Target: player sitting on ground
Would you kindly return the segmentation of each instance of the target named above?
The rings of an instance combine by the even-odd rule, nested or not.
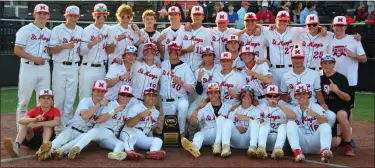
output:
[[[332,134],[333,138],[332,143],[332,147],[336,147],[343,141],[345,145],[345,155],[350,156],[354,156],[353,148],[350,143],[352,135],[351,134],[349,119],[351,113],[350,108],[348,103],[351,98],[349,94],[350,90],[348,81],[346,77],[340,73],[334,70],[335,64],[336,63],[335,58],[331,55],[324,55],[321,60],[321,66],[323,69],[324,73],[321,77],[321,86],[322,92],[326,102],[330,109],[335,113],[337,117],[337,121],[332,129]]]
[[[163,142],[160,138],[156,137],[152,137],[152,130],[157,129],[156,124],[160,115],[160,113],[155,107],[156,102],[157,98],[157,91],[153,87],[145,88],[144,95],[144,102],[133,105],[129,110],[126,116],[126,125],[123,129],[120,134],[120,138],[123,142],[124,147],[126,151],[133,151],[135,147],[144,150],[151,150],[147,154],[146,158],[158,160],[164,159],[166,152],[161,150]]]
[[[210,83],[207,88],[207,92],[208,98],[200,103],[196,109],[193,112],[189,120],[191,125],[195,125],[203,120],[203,126],[200,131],[195,134],[192,143],[184,137],[181,138],[181,143],[184,149],[188,151],[195,157],[200,157],[200,150],[203,145],[211,145],[220,143],[221,138],[216,136],[216,130],[222,130],[216,127],[222,127],[222,124],[225,118],[227,118],[229,109],[231,108],[231,105],[227,103],[221,101],[220,90],[218,83]]]
[[[107,158],[117,160],[124,160],[127,156],[124,150],[123,142],[117,138],[120,130],[123,126],[125,122],[125,116],[132,104],[131,100],[133,96],[131,87],[127,85],[122,85],[118,91],[118,97],[116,101],[111,101],[108,105],[104,107],[96,121],[95,127],[90,130],[73,146],[69,152],[73,157],[74,153],[80,153],[84,147],[86,147],[91,141],[95,141],[99,143],[99,146],[114,151],[109,153]]]
[[[17,134],[15,142],[8,138],[4,140],[4,147],[5,149],[11,157],[18,157],[21,144],[33,149],[39,148],[36,154],[38,160],[42,160],[48,157],[49,148],[51,147],[51,140],[55,139],[54,128],[55,126],[60,125],[60,113],[58,109],[53,106],[53,102],[54,98],[51,90],[47,89],[42,89],[39,93],[39,101],[40,105],[34,108],[27,112],[25,116],[19,119],[18,122],[21,126]]]
[[[321,154],[321,162],[329,162],[333,156],[333,155],[330,149],[332,140],[331,129],[330,125],[327,123],[327,119],[324,114],[324,110],[321,106],[310,100],[311,94],[306,84],[297,84],[294,89],[294,94],[299,104],[292,109],[297,115],[295,121],[289,121],[287,124],[287,137],[290,145],[293,151],[296,163],[305,159],[303,153],[314,154]]]
[[[224,120],[222,124],[222,130],[217,130],[216,136],[222,137],[222,144],[215,144],[213,154],[221,154],[222,158],[231,155],[230,147],[238,149],[248,149],[248,154],[251,156],[255,156],[255,153],[259,134],[260,116],[261,111],[256,107],[253,102],[254,98],[254,93],[250,85],[246,85],[242,87],[240,94],[240,106],[235,109],[234,111],[229,113],[228,119]]]
[[[291,110],[279,101],[281,96],[280,97],[280,92],[279,88],[275,85],[269,85],[266,90],[267,105],[261,108],[261,116],[264,121],[260,126],[259,134],[258,147],[256,152],[258,157],[264,159],[268,157],[266,151],[272,151],[271,158],[275,159],[280,158],[284,156],[283,150],[286,138],[286,125],[289,118],[293,120],[296,118],[296,114]]]

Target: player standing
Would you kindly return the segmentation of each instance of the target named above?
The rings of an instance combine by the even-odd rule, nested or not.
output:
[[[245,65],[243,61],[240,57],[240,46],[239,37],[236,35],[230,35],[226,37],[225,48],[226,46],[227,51],[231,53],[232,55],[233,62],[232,66],[234,70],[241,71],[245,66]]]

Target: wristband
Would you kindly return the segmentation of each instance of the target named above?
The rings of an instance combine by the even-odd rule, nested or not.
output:
[[[111,116],[112,116],[116,113],[114,112],[116,111],[112,110],[107,113]]]

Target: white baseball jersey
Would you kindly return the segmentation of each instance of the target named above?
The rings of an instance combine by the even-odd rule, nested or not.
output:
[[[261,57],[267,58],[267,44],[268,44],[266,39],[264,33],[260,34],[259,36],[249,35],[245,32],[240,37],[240,46],[250,45],[253,46],[254,50],[255,61],[256,60],[257,60]]]
[[[159,80],[162,72],[160,68],[158,68],[155,64],[150,66],[143,62],[136,61],[133,65],[132,70],[132,76],[131,85],[133,90],[133,94],[135,98],[143,99],[143,93],[146,88],[151,87],[157,89]]]
[[[222,116],[226,118],[228,118],[228,112],[232,106],[231,104],[226,103],[222,102],[222,105],[218,112],[218,116],[216,116],[213,108],[211,102],[208,102],[205,107],[199,110],[198,113],[197,117],[198,123],[201,123],[202,119],[204,121],[203,124],[202,130],[206,130],[208,129],[215,128],[216,126],[216,118],[220,116]]]
[[[349,82],[349,86],[356,86],[358,81],[358,60],[353,58],[349,57],[345,51],[345,48],[359,55],[365,55],[365,52],[362,45],[360,41],[355,40],[353,36],[347,35],[346,36],[346,37],[342,39],[338,39],[334,38],[330,44],[329,49],[328,48],[329,52],[330,53],[334,56],[336,61],[335,68],[336,71],[342,74],[347,78]]]
[[[80,47],[82,39],[83,28],[77,25],[76,25],[74,29],[70,29],[63,23],[52,29],[49,47],[54,47],[62,45],[67,43],[71,43],[74,42],[74,47],[71,49],[64,49],[59,52],[52,55],[52,60],[56,62],[62,62],[66,61],[71,62],[76,62],[80,61],[79,55],[80,53]]]
[[[234,68],[238,68],[241,69],[245,67],[245,63],[241,60],[240,56],[237,56],[233,61],[232,67]]]
[[[249,126],[249,122],[247,121],[241,121],[237,119],[237,115],[243,115],[247,117],[252,120],[256,120],[261,119],[261,110],[256,107],[252,105],[246,109],[242,109],[244,108],[241,106],[237,107],[234,111],[230,113],[228,118],[232,120],[235,126],[240,126],[248,128]]]
[[[50,59],[50,57],[47,51],[50,40],[51,32],[51,30],[46,27],[42,29],[38,27],[33,23],[29,23],[29,24],[24,26],[20,29],[17,31],[16,36],[15,45],[22,47],[23,47],[25,52],[33,56],[37,57],[41,57],[45,59]],[[21,62],[24,62],[31,61],[24,58],[21,58]]]
[[[301,45],[304,52],[305,57],[304,62],[305,67],[314,68],[319,68],[320,66],[320,62],[323,55],[327,54],[328,49],[328,45],[329,45],[333,38],[333,33],[331,32],[327,32],[327,36],[324,37],[320,34],[313,36],[307,31],[303,31],[299,36],[298,40]]]
[[[106,80],[109,80],[117,78],[122,75],[126,73],[127,73],[127,71],[125,65],[125,64],[120,65],[122,64],[113,63],[109,68],[107,73],[105,77]],[[131,80],[132,78],[130,77],[130,78],[119,82],[110,88],[108,88],[108,90],[105,95],[105,98],[109,100],[117,100],[119,87],[120,88],[123,85],[130,85]],[[132,74],[132,71],[130,71],[130,75]]]
[[[201,95],[207,95],[207,90],[208,84],[212,82],[213,78],[213,75],[219,73],[222,69],[221,65],[219,64],[215,64],[213,68],[210,70],[208,70],[205,68],[204,67],[199,69],[196,71],[195,72],[195,77],[198,81],[199,72],[202,68],[204,72],[204,74],[201,79],[202,83],[203,91]]]
[[[230,34],[231,35],[238,33],[240,30],[232,28],[228,28],[223,32],[219,31],[218,28],[219,27],[215,27],[211,29],[210,29],[212,33],[212,44],[215,54],[215,63],[219,63],[220,61],[220,57],[221,53],[226,51],[225,42],[226,44],[227,38]]]
[[[143,43],[139,44],[138,49],[138,54],[137,58],[144,58],[143,52],[143,48],[146,43],[152,43],[157,44],[157,40],[160,36],[161,35],[160,32],[156,31],[155,32],[151,38],[148,33],[142,28],[141,30],[140,28],[140,32],[141,36],[142,36],[146,39]],[[158,49],[156,52],[156,57],[159,57],[160,55],[160,53]]]
[[[306,114],[306,113],[301,111],[299,104],[292,109],[296,114],[297,116],[295,120],[296,123],[299,128],[303,130],[301,132],[305,134],[312,134],[316,132],[320,124],[318,122],[316,118]],[[310,101],[309,107],[308,108],[314,112],[322,116],[325,116],[324,111],[324,109],[319,105]]]
[[[238,93],[240,93],[242,86],[244,86],[246,84],[246,80],[244,75],[239,72],[236,72],[232,70],[232,71],[224,76],[221,72],[213,75],[213,82],[217,82],[219,84],[221,93],[221,100],[222,98],[223,102],[228,103],[232,105],[238,104],[240,102],[237,99],[229,95],[228,89],[233,89]]]
[[[188,64],[194,73],[201,65],[203,60],[202,59],[201,55],[203,51],[203,47],[210,45],[212,45],[212,34],[210,30],[209,29],[202,26],[198,29],[197,30],[185,31],[180,32],[178,38],[177,37],[179,43],[182,42],[182,48],[185,49],[192,45],[196,44],[194,50],[190,53],[185,54],[180,56],[180,60]]]
[[[161,42],[162,46],[163,44],[164,50],[164,60],[169,60],[168,44],[172,41],[176,41],[178,36],[180,32],[184,31],[184,26],[180,25],[180,28],[175,31],[170,28],[172,27],[169,27],[163,30],[160,34],[162,35],[166,33],[166,38],[162,41]]]
[[[173,83],[173,77],[171,76],[175,75],[181,78],[181,79],[185,84],[190,85],[194,87],[196,83],[196,80],[193,73],[190,68],[186,63],[181,63],[183,64],[176,66],[172,71],[171,68],[171,64],[169,60],[165,60],[167,61],[163,61],[161,65],[162,69],[160,93],[161,98],[166,99],[177,99],[181,97],[187,97],[187,91],[181,86],[175,83]]]
[[[270,53],[270,60],[271,64],[276,65],[284,65],[287,67],[292,64],[291,61],[291,55],[293,47],[297,42],[297,37],[298,39],[299,34],[306,30],[303,29],[305,28],[297,27],[293,27],[287,28],[285,32],[281,34],[275,29],[271,31],[267,28],[269,27],[264,27],[263,30],[264,37],[267,39],[269,45]]]
[[[74,127],[85,132],[89,131],[92,127],[93,128],[96,122],[97,117],[99,116],[104,107],[103,106],[101,107],[96,111],[94,113],[89,119],[85,120],[82,119],[81,114],[82,111],[91,109],[94,105],[95,106],[94,102],[92,101],[92,97],[86,97],[88,98],[83,98],[79,103],[75,113],[74,114],[73,118],[68,122],[67,127]]]
[[[156,122],[157,121],[159,116],[159,112],[157,109],[153,108],[150,116],[142,117],[135,126],[132,127],[135,128],[139,129],[144,133],[147,135],[151,130],[153,126]],[[138,104],[134,104],[129,110],[126,116],[127,119],[133,118],[134,117],[140,113],[146,110],[148,108],[142,103],[136,103]]]
[[[129,24],[127,29],[123,28],[120,24],[116,24],[109,29],[108,34],[108,44],[112,44],[120,34],[124,33],[126,34],[126,38],[122,40],[118,41],[114,52],[110,54],[109,58],[113,60],[115,58],[121,57],[126,47],[130,45],[130,46],[134,46],[137,42],[139,40],[139,36],[132,30],[130,25]]]
[[[297,105],[298,103],[297,99],[294,96],[294,87],[299,84],[306,84],[309,89],[310,90],[312,95],[310,99],[312,103],[313,102],[317,102],[316,95],[315,91],[319,91],[321,90],[320,81],[320,76],[319,72],[312,70],[308,68],[305,68],[305,71],[298,75],[293,72],[293,70],[289,70],[291,71],[285,73],[282,77],[280,90],[282,94],[289,94],[292,99],[290,104]]]
[[[271,129],[270,132],[277,132],[278,127],[282,124],[287,124],[288,120],[288,119],[284,112],[278,107],[271,107],[267,105],[262,107],[261,108],[261,117],[264,121],[265,122],[269,124]]]
[[[82,38],[82,41],[80,49],[81,49],[81,55],[83,55],[83,63],[95,63],[93,64],[103,63],[103,61],[107,61],[108,60],[108,56],[105,49],[110,44],[109,39],[109,32],[111,27],[107,25],[102,25],[104,26],[100,29],[95,26],[95,24],[90,24],[89,26],[85,27]],[[100,42],[95,45],[90,49],[87,48],[87,45],[96,37],[99,36],[103,39]]]
[[[251,87],[254,91],[254,95],[257,96],[264,96],[268,85],[259,79],[253,76],[249,76],[246,72],[248,69],[246,66],[241,72],[246,78],[246,83],[247,85],[251,85]],[[272,76],[272,73],[271,73],[267,63],[265,62],[261,64],[255,64],[252,68],[251,70],[255,72],[264,76]]]

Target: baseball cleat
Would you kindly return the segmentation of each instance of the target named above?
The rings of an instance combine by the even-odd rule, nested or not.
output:
[[[295,159],[296,162],[300,162],[304,160],[305,158],[305,157],[302,152],[301,149],[297,149],[293,151]]]
[[[182,137],[181,140],[181,144],[185,150],[189,151],[194,157],[198,157],[200,156],[200,152],[194,144],[184,137]]]
[[[256,157],[257,156],[256,151],[256,146],[249,146],[248,151],[247,149],[247,154],[251,157]]]
[[[332,158],[333,158],[333,154],[332,153],[328,148],[324,148],[321,152],[321,161],[325,163],[329,163]]]
[[[221,154],[221,157],[227,157],[231,155],[231,153],[230,146],[228,144],[224,144],[223,147]]]
[[[4,147],[8,154],[12,157],[19,157],[19,148],[18,144],[14,142],[9,138],[5,139],[3,143],[4,143]]]
[[[68,155],[68,159],[74,159],[76,155],[80,152],[80,147],[76,146],[72,147],[69,151]]]
[[[274,159],[282,158],[284,156],[284,152],[282,148],[278,147],[274,148],[274,149],[271,155],[271,158]]]
[[[143,160],[145,158],[144,155],[141,154],[133,150],[129,151],[127,151],[125,152],[127,156],[126,158],[130,160],[139,161],[139,160]]]
[[[118,160],[120,161],[125,159],[127,156],[125,152],[110,152],[109,151],[108,156],[109,159]]]
[[[213,152],[212,150],[213,155],[220,155],[222,152],[221,145],[219,144],[214,144],[213,147]]]
[[[36,154],[39,161],[41,161],[45,160],[50,156],[50,152],[52,145],[53,144],[49,141],[45,142],[40,146],[40,147],[37,153]]]
[[[166,154],[166,152],[164,151],[149,151],[148,153],[147,151],[147,155],[146,158],[151,159],[157,160],[161,160],[165,158]]]
[[[355,156],[353,148],[351,145],[347,145],[346,144],[345,149],[344,155],[347,156],[351,156],[351,157]]]
[[[52,159],[57,160],[61,159],[64,155],[64,153],[58,149],[56,149],[52,154]]]
[[[256,154],[258,158],[262,159],[266,159],[267,158],[267,154],[265,148],[263,147],[258,147],[257,151],[256,149]]]

